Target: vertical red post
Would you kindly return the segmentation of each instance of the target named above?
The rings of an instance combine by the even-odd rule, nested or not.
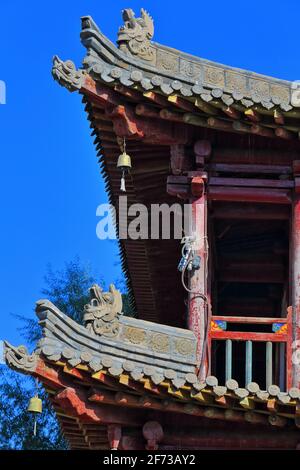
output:
[[[294,350],[300,348],[300,195],[298,192],[300,189],[299,187],[297,192],[297,186],[295,183],[296,189],[293,204],[292,227],[292,254],[291,258],[292,268],[292,333]],[[298,360],[294,360],[292,364],[287,364],[287,368],[292,367],[292,377],[293,386],[298,387],[300,386],[300,365]],[[298,353],[296,359],[299,356]]]
[[[292,387],[293,383],[292,368],[292,347],[293,335],[292,318],[293,310],[291,306],[287,308],[287,332],[286,353],[286,389],[288,390]]]
[[[121,428],[119,425],[111,424],[107,426],[107,431],[108,439],[111,451],[112,450],[118,450],[119,444],[122,436]]]
[[[208,373],[208,332],[209,328],[208,321],[209,302],[208,295],[208,251],[207,228],[207,198],[204,189],[204,181],[200,178],[193,178],[192,185],[192,192],[196,195],[196,182],[199,186],[199,190],[203,195],[191,201],[192,206],[191,217],[191,228],[192,234],[195,238],[195,254],[201,257],[200,269],[192,271],[190,275],[189,311],[188,314],[188,328],[193,331],[197,339],[197,358],[199,366],[199,378],[204,380]],[[203,189],[200,190],[201,184]],[[199,182],[193,181],[197,179]]]

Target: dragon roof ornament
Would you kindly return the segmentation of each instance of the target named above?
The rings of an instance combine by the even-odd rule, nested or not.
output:
[[[17,347],[12,346],[8,341],[4,341],[4,357],[7,365],[13,369],[24,373],[29,374],[34,372],[37,364],[38,358],[37,354],[34,353],[30,354],[25,346],[21,345]]]
[[[122,298],[121,293],[117,290],[113,284],[110,285],[109,292],[104,292],[96,283],[90,289],[91,302],[84,306],[84,319],[85,325],[88,330],[97,334],[112,338],[117,336],[119,332],[119,317],[122,313]]]
[[[53,78],[70,91],[72,92],[80,89],[82,86],[84,75],[87,73],[82,69],[77,69],[74,63],[70,60],[62,61],[56,54],[53,58],[52,74]]]
[[[154,57],[154,49],[151,44],[151,40],[154,34],[154,23],[152,17],[142,7],[141,12],[141,17],[136,18],[132,9],[125,9],[122,14],[124,22],[124,25],[119,28],[117,41],[121,50],[126,53],[130,53],[136,55],[145,60],[153,61]]]

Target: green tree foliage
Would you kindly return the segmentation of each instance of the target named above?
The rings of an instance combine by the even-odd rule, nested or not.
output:
[[[35,383],[32,378],[23,376],[8,369],[4,364],[0,369],[0,449],[63,449],[67,448],[59,427],[56,416],[45,391],[40,385],[38,394],[43,401],[43,413],[37,417],[37,434],[33,437],[33,422],[34,418],[27,410],[29,400],[35,393]],[[97,279],[91,273],[90,268],[81,264],[77,257],[75,260],[66,264],[63,270],[55,271],[49,266],[45,279],[46,288],[42,290],[42,295],[53,303],[66,314],[77,322],[82,323],[84,306],[89,300],[89,287],[96,282],[104,288],[104,279]],[[22,325],[20,329],[25,340],[32,348],[41,336],[41,331],[36,319],[18,315],[17,317]],[[123,311],[125,315],[131,315],[131,311],[128,296],[125,292],[123,296]],[[124,282],[119,282],[117,286],[120,290],[124,290]]]
[[[0,449],[3,450],[13,449],[18,450],[36,450],[40,449],[51,450],[58,450],[67,449],[67,445],[63,437],[56,417],[51,405],[43,388],[39,386],[39,396],[43,402],[43,413],[37,416],[37,431],[36,436],[33,435],[34,421],[34,416],[26,410],[30,399],[35,393],[34,379],[23,376],[9,369],[4,365],[0,365],[0,372],[1,377],[0,396]]]

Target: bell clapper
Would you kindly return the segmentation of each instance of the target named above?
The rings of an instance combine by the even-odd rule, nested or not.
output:
[[[123,169],[122,174],[121,181],[120,190],[124,192],[126,192],[125,181],[125,172]]]

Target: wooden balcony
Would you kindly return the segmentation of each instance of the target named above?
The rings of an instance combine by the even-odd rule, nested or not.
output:
[[[241,368],[244,369],[244,376],[245,386],[254,380],[254,368],[260,368],[265,370],[265,380],[262,379],[261,369],[259,375],[263,383],[259,383],[260,388],[264,388],[268,389],[269,385],[275,384],[287,390],[292,386],[292,329],[291,308],[288,308],[288,312],[285,318],[280,317],[276,318],[220,315],[212,316],[208,337],[213,373],[217,372],[215,363],[217,359],[219,370],[223,368],[225,380],[236,378],[241,379]],[[257,343],[260,343],[260,352],[262,348],[261,344],[263,344],[264,354],[264,360],[260,353],[259,362],[253,358],[253,350]],[[216,358],[216,346],[223,341],[223,354],[218,353],[218,358]],[[238,342],[239,344],[239,351],[243,354],[234,354],[233,349]],[[236,376],[236,365],[239,361],[239,377]],[[219,364],[224,359],[223,366]],[[245,345],[241,348],[241,343]],[[260,364],[263,360],[264,364]]]

